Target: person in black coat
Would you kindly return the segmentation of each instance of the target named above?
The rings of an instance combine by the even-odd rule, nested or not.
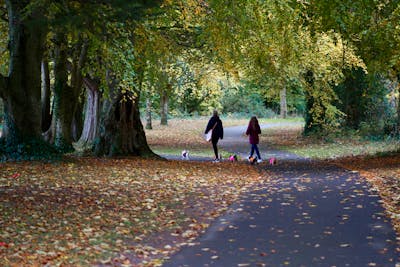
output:
[[[223,139],[223,127],[222,122],[218,115],[218,112],[214,109],[213,116],[209,119],[205,132],[206,135],[210,130],[212,130],[211,141],[213,148],[215,156],[214,162],[219,162],[218,148],[217,145],[219,139]]]

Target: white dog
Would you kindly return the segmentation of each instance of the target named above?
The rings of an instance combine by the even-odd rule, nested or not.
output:
[[[189,153],[189,151],[185,150],[183,150],[181,154],[182,160],[190,160]]]

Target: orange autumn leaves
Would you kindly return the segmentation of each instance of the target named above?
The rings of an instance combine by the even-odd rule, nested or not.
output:
[[[113,159],[80,158],[58,163],[34,163],[30,162],[1,164],[0,173],[0,225],[0,266],[39,265],[89,265],[99,262],[105,263],[128,262],[142,264],[161,257],[173,249],[173,244],[162,244],[151,247],[147,238],[158,232],[167,232],[177,236],[184,241],[196,237],[206,225],[207,217],[215,217],[234,201],[244,189],[261,181],[260,174],[248,165],[225,163],[221,164],[146,160],[137,158]]]

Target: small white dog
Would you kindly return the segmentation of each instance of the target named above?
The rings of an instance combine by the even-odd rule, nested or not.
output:
[[[181,154],[182,158],[182,160],[189,160],[190,159],[189,155],[189,151],[185,150],[183,150]]]

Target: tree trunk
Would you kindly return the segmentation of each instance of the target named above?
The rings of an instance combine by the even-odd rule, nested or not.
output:
[[[83,120],[79,117],[83,114],[77,114],[79,99],[82,89],[83,79],[80,72],[86,57],[87,48],[85,44],[81,45],[77,45],[79,53],[76,52],[73,56],[72,67],[68,61],[68,41],[64,32],[60,31],[55,36],[56,43],[55,54],[55,73],[54,100],[54,120],[56,124],[55,127],[55,144],[61,151],[69,151],[73,150],[72,144],[73,140],[73,126],[74,118],[78,118],[79,121]],[[71,86],[68,85],[68,69],[71,69]],[[80,136],[81,127],[74,129],[78,132],[77,136]],[[76,126],[83,124],[79,122],[74,125]],[[78,57],[76,54],[80,54]]]
[[[304,134],[307,135],[317,132],[321,130],[321,127],[319,123],[315,121],[314,107],[317,105],[318,100],[313,94],[314,89],[315,91],[315,79],[313,71],[309,70],[305,75],[305,80],[308,86],[305,91],[306,108],[305,113],[305,123]]]
[[[396,77],[397,79],[396,84],[397,82],[397,117],[396,130],[396,134],[400,139],[400,73],[397,73]]]
[[[48,61],[43,59],[42,64],[42,88],[41,93],[42,115],[42,119],[41,124],[42,132],[46,132],[50,128],[51,122],[51,109],[50,105],[51,103],[50,99],[51,97],[50,78],[50,74],[49,70]]]
[[[77,141],[77,145],[84,150],[91,149],[94,141],[98,134],[99,107],[100,99],[100,92],[98,83],[88,78],[85,78],[84,81],[86,88],[86,97],[85,112],[85,116],[82,133],[78,142]]]
[[[103,101],[99,131],[99,141],[95,147],[95,154],[99,156],[108,156],[129,155],[151,157],[159,157],[152,152],[148,145],[140,118],[139,107],[139,94],[136,96],[129,92],[124,94],[117,87],[116,89],[115,83],[110,86],[110,98]]]
[[[45,27],[38,22],[40,15],[34,11],[30,14],[22,14],[29,3],[28,1],[14,0],[9,0],[7,3],[9,18],[9,44],[10,56],[9,75],[7,81],[7,85],[0,87],[4,102],[5,122],[5,128],[4,130],[6,141],[9,145],[16,145],[32,139],[42,140],[41,117],[41,63],[43,51],[43,43],[45,36]],[[2,83],[6,80],[2,77]]]
[[[146,98],[146,127],[144,128],[148,129],[152,129],[152,121],[151,104],[151,100],[150,98]]]
[[[79,97],[78,102],[75,107],[74,114],[72,124],[72,139],[74,142],[78,141],[82,133],[84,124],[83,114],[85,103],[82,101],[85,101],[84,99],[82,100]]]
[[[280,92],[280,118],[284,119],[287,118],[287,104],[286,89],[287,91],[286,86],[283,86],[283,88]]]
[[[55,53],[55,67],[54,73],[55,77],[54,94],[54,102],[53,119],[55,123],[55,145],[62,151],[73,151],[72,142],[72,134],[73,108],[75,104],[75,98],[72,89],[68,84],[68,67],[67,36],[61,31],[56,34],[55,39],[56,44]]]
[[[163,125],[168,125],[168,103],[169,99],[168,98],[168,94],[167,90],[163,90],[161,94],[160,105],[160,114],[161,120],[160,124]]]
[[[82,69],[86,63],[87,57],[88,45],[86,41],[80,38],[75,47],[73,55],[73,59],[71,73],[71,85],[74,96],[76,100],[73,109],[72,135],[74,141],[78,140],[82,132],[83,128],[83,118],[84,100],[79,99],[83,94],[83,83]]]

